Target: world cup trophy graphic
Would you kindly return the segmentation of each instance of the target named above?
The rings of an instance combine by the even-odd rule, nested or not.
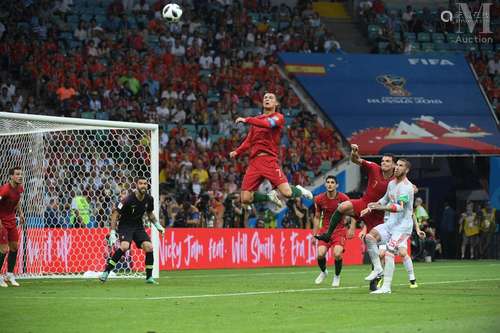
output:
[[[384,74],[386,75],[381,75],[377,77],[377,81],[383,85],[388,89],[391,96],[403,97],[412,95],[408,91],[403,88],[406,83],[406,79],[400,76],[388,74]]]

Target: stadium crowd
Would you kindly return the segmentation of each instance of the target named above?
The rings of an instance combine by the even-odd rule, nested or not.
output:
[[[500,113],[500,6],[497,2],[493,2],[490,15],[491,34],[482,34],[482,27],[478,24],[474,35],[466,33],[468,28],[463,21],[444,22],[441,18],[441,13],[447,9],[454,13],[458,12],[455,7],[446,8],[438,7],[431,7],[415,8],[411,5],[401,8],[387,7],[383,0],[374,0],[372,1],[363,1],[358,9],[363,28],[371,42],[374,53],[409,53],[432,52],[456,52],[465,53],[469,61],[473,66],[478,76],[478,80],[484,89],[498,117]],[[482,2],[477,1],[467,3],[472,13],[477,13]]]
[[[283,51],[313,52],[333,52],[336,45],[332,36],[324,27],[309,2],[299,2],[294,9],[286,5],[272,6],[267,2],[211,2],[181,3],[184,11],[181,23],[167,24],[161,16],[161,10],[168,1],[60,1],[43,0],[30,2],[7,2],[0,5],[6,15],[0,18],[2,43],[0,47],[1,71],[0,105],[4,111],[88,118],[160,123],[162,130],[160,136],[160,180],[163,197],[171,200],[168,224],[175,225],[176,205],[199,204],[208,192],[212,209],[237,193],[246,164],[246,158],[234,161],[228,159],[227,153],[239,145],[248,129],[234,124],[234,119],[239,116],[252,116],[260,113],[261,99],[265,91],[274,91],[278,97],[287,122],[281,153],[283,168],[289,180],[295,184],[308,185],[313,178],[330,169],[343,156],[337,146],[340,138],[329,125],[324,125],[313,115],[304,110],[297,96],[278,72],[276,52]],[[191,226],[222,225],[221,217],[212,222],[202,216]],[[105,175],[99,170],[85,171],[100,178]],[[72,201],[68,198],[57,198],[66,208]],[[80,195],[84,190],[92,198],[93,188],[81,188]],[[232,209],[216,208],[220,213]]]

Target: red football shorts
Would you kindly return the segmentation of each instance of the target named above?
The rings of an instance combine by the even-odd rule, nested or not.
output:
[[[257,190],[264,179],[268,179],[274,187],[276,187],[284,183],[288,183],[288,181],[281,169],[276,158],[268,155],[264,155],[262,156],[258,156],[251,160],[244,176],[241,187],[243,191],[249,191],[253,192]]]
[[[373,211],[364,216],[360,218],[361,211],[367,208],[368,202],[362,199],[354,199],[350,200],[352,204],[356,219],[361,219],[365,224],[367,228],[367,233],[376,226],[384,222],[384,211]]]
[[[347,230],[345,227],[341,228],[340,229],[338,225],[332,235],[329,242],[325,242],[320,240],[318,243],[318,246],[324,246],[328,249],[337,245],[343,246],[344,248],[347,235]],[[319,232],[318,234],[323,234],[329,229],[326,227],[322,227]],[[339,222],[343,224],[343,221]]]
[[[7,226],[3,225],[0,229],[0,244],[7,244],[10,242],[18,242],[19,240],[19,236],[18,231],[16,226]]]

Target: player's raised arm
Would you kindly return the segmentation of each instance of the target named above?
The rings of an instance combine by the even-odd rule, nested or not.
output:
[[[230,157],[233,158],[234,158],[240,155],[245,152],[250,148],[251,144],[251,140],[253,133],[252,129],[251,127],[246,137],[239,147],[234,150],[235,151],[230,152]]]
[[[362,160],[359,154],[359,148],[357,144],[351,144],[351,153],[350,158],[353,163],[360,165],[362,165]]]
[[[268,128],[280,127],[284,126],[285,122],[283,115],[279,113],[277,113],[271,117],[265,118],[250,117],[244,118],[240,117],[236,119],[237,123],[241,122],[249,124],[255,126],[259,127]]]

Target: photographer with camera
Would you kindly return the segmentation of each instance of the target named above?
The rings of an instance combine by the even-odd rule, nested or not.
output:
[[[240,199],[240,195],[237,193],[231,193],[225,198],[223,205],[224,205],[223,222],[224,228],[231,228],[244,227],[244,210],[241,203]]]
[[[181,193],[177,199],[178,202],[181,203],[181,206],[175,217],[173,226],[179,228],[186,228],[199,227],[201,226],[200,219],[200,215],[199,211],[195,206],[191,204],[191,193]]]

